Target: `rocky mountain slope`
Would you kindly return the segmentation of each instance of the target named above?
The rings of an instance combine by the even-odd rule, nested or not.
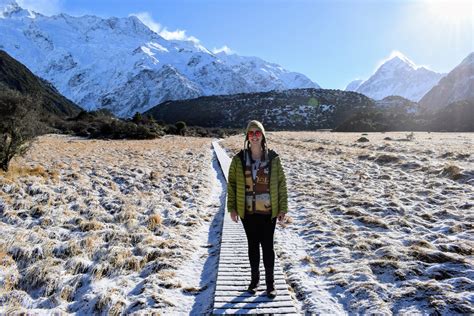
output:
[[[4,51],[0,50],[0,90],[11,90],[16,91],[23,95],[29,94],[38,101],[38,107],[44,116],[51,116],[65,117],[77,115],[81,110],[81,108],[63,96],[49,83],[34,75],[30,70],[10,56]]]
[[[436,110],[446,106],[451,103],[464,100],[469,101],[474,101],[474,53],[471,53],[455,68],[450,72],[420,100],[421,106],[426,109]]]

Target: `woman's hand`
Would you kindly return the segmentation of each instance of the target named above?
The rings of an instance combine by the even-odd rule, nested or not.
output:
[[[279,213],[277,217],[278,217],[278,221],[281,221],[279,222],[283,221],[284,217],[285,219],[285,213]]]
[[[238,217],[239,219],[238,213],[236,211],[232,211],[230,214],[232,221],[234,221],[236,224],[238,221]]]

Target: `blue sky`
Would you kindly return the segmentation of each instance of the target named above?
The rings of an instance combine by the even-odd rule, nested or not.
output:
[[[246,56],[257,56],[265,60],[277,63],[290,70],[303,73],[324,88],[344,89],[349,82],[355,79],[367,79],[383,61],[399,53],[405,55],[417,65],[422,65],[438,72],[448,72],[458,64],[474,49],[474,0],[421,0],[417,1],[395,0],[243,0],[87,0],[17,0],[20,5],[48,15],[64,12],[75,16],[91,14],[103,17],[136,15],[157,31],[171,38],[190,38],[199,41],[202,45],[211,50],[225,47],[238,54]]]

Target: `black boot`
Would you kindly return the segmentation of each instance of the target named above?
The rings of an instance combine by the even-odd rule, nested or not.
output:
[[[274,277],[273,273],[266,273],[266,289],[267,297],[271,298],[275,298],[277,293],[274,284]]]
[[[267,288],[266,293],[267,293],[267,297],[271,299],[275,298],[277,294],[277,292],[275,288],[274,287],[272,288]]]
[[[257,269],[253,269],[253,270],[251,273],[251,281],[249,286],[248,287],[247,292],[253,294],[257,293],[256,292],[256,290],[259,284],[260,274],[258,268]]]
[[[249,286],[248,287],[247,292],[251,294],[255,294],[259,284],[259,280],[252,280]]]

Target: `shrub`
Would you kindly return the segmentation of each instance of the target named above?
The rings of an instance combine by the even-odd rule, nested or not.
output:
[[[141,113],[140,112],[136,112],[133,117],[132,120],[133,123],[138,124],[143,122],[143,118]]]
[[[177,130],[177,133],[180,135],[184,135],[186,128],[186,123],[183,121],[179,121],[175,123],[175,126]]]
[[[31,142],[41,131],[41,126],[38,122],[39,116],[36,107],[36,100],[31,96],[24,96],[17,92],[9,90],[0,91],[0,168],[6,172],[8,170],[10,162],[14,156],[24,154],[28,149]]]

